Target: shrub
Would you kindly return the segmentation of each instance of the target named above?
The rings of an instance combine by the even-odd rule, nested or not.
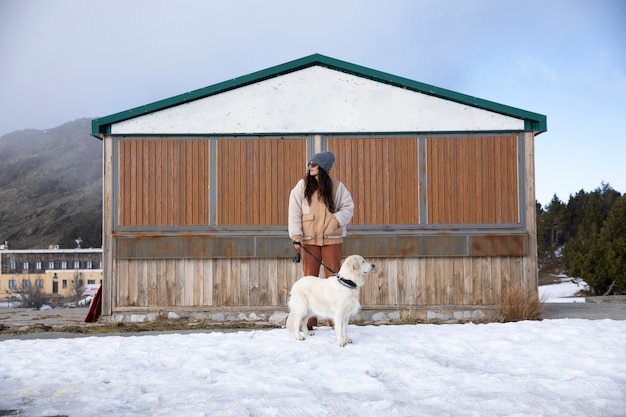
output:
[[[45,303],[46,305],[46,300],[41,292],[40,288],[35,285],[33,285],[26,287],[22,287],[17,293],[21,302],[21,308],[35,308],[40,309]]]
[[[504,322],[512,322],[526,320],[540,320],[544,305],[545,298],[539,296],[537,292],[533,290],[523,289],[519,285],[515,285],[506,289],[503,293],[500,301],[497,306],[497,311],[503,318]]]

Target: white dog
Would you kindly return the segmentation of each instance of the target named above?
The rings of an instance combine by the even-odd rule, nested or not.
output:
[[[288,303],[290,312],[286,325],[287,329],[295,335],[296,340],[305,340],[301,332],[308,336],[314,335],[307,328],[306,324],[309,317],[314,316],[327,319],[333,319],[338,345],[342,347],[353,341],[347,337],[347,328],[350,317],[358,312],[360,308],[359,296],[361,288],[365,283],[363,275],[372,271],[376,265],[367,262],[360,255],[351,255],[344,260],[337,276],[324,279],[312,276],[305,276],[296,281],[291,290],[291,295]]]

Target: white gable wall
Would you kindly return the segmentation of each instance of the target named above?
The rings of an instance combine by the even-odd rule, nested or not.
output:
[[[113,124],[110,131],[114,134],[226,134],[375,132],[524,130],[524,121],[519,119],[378,82],[319,66],[315,66],[215,95]]]

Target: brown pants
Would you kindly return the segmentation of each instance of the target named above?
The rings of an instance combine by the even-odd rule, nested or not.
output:
[[[341,265],[342,247],[344,245],[340,244],[336,244],[323,246],[305,245],[303,246],[316,257],[322,261],[326,267],[324,270],[325,277],[336,276]],[[301,250],[303,273],[306,276],[319,276],[321,271],[321,265],[318,260],[314,259],[308,252],[303,249]],[[307,321],[307,325],[310,329],[318,325],[316,317],[312,317]],[[328,268],[329,268],[336,272],[331,272]]]

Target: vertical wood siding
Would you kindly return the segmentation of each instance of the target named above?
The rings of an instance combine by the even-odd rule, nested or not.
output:
[[[112,314],[113,308],[118,302],[113,291],[118,274],[114,266],[113,240],[112,236],[114,224],[114,187],[113,182],[114,162],[115,158],[113,150],[113,140],[110,136],[103,139],[103,211],[102,234],[102,250],[103,274],[102,297],[102,315],[108,315]]]
[[[429,224],[503,224],[519,222],[519,199],[517,136],[466,137],[428,137],[426,141],[427,218]],[[209,221],[209,169],[208,140],[120,140],[119,203],[119,226],[188,226],[207,225]],[[219,226],[279,226],[287,223],[287,202],[290,189],[305,172],[307,139],[260,138],[252,139],[231,139],[217,140],[216,171],[217,195],[226,198],[216,198],[216,221]],[[338,156],[331,174],[345,183],[355,200],[355,214],[351,225],[402,224],[419,224],[419,195],[418,138],[330,138],[327,147]]]
[[[527,232],[529,236],[529,252],[530,256],[523,258],[522,262],[524,270],[522,288],[538,288],[538,270],[537,247],[536,205],[535,184],[535,159],[534,148],[535,139],[533,133],[528,132],[524,134],[524,158],[525,164],[524,168],[525,176],[525,185],[526,207],[525,211]]]
[[[306,140],[261,138],[257,139],[226,139],[217,141],[217,180],[218,196],[223,197],[217,199],[217,223],[222,226],[239,226],[244,225],[269,226],[286,225],[288,216],[288,203],[289,193],[295,184],[306,172]]]
[[[344,183],[352,195],[355,205],[354,216],[350,224],[357,225],[386,224],[415,224],[419,223],[418,178],[418,138],[341,138],[328,140],[328,149],[334,153],[337,159],[332,169],[332,175]]]
[[[498,224],[519,222],[518,193],[518,161],[516,136],[438,138],[427,138],[427,175],[428,191],[427,200],[429,224]]]
[[[286,306],[291,286],[301,274],[299,265],[287,260],[253,259],[249,260],[231,259],[196,260],[180,259],[168,259],[166,260],[117,260],[117,270],[119,274],[117,289],[119,307],[231,307]]]
[[[120,140],[119,145],[120,159],[119,182],[119,226],[188,226],[208,224],[208,142],[204,140]]]
[[[265,307],[272,306],[286,308],[291,286],[303,274],[299,265],[285,259],[217,259],[209,260],[170,259],[166,260],[117,260],[117,299],[119,307]],[[362,306],[495,305],[503,290],[516,283],[532,290],[533,283],[523,279],[524,271],[524,259],[516,257],[490,257],[458,258],[397,258],[367,259],[376,264],[376,269],[366,277],[366,284],[361,291]]]

